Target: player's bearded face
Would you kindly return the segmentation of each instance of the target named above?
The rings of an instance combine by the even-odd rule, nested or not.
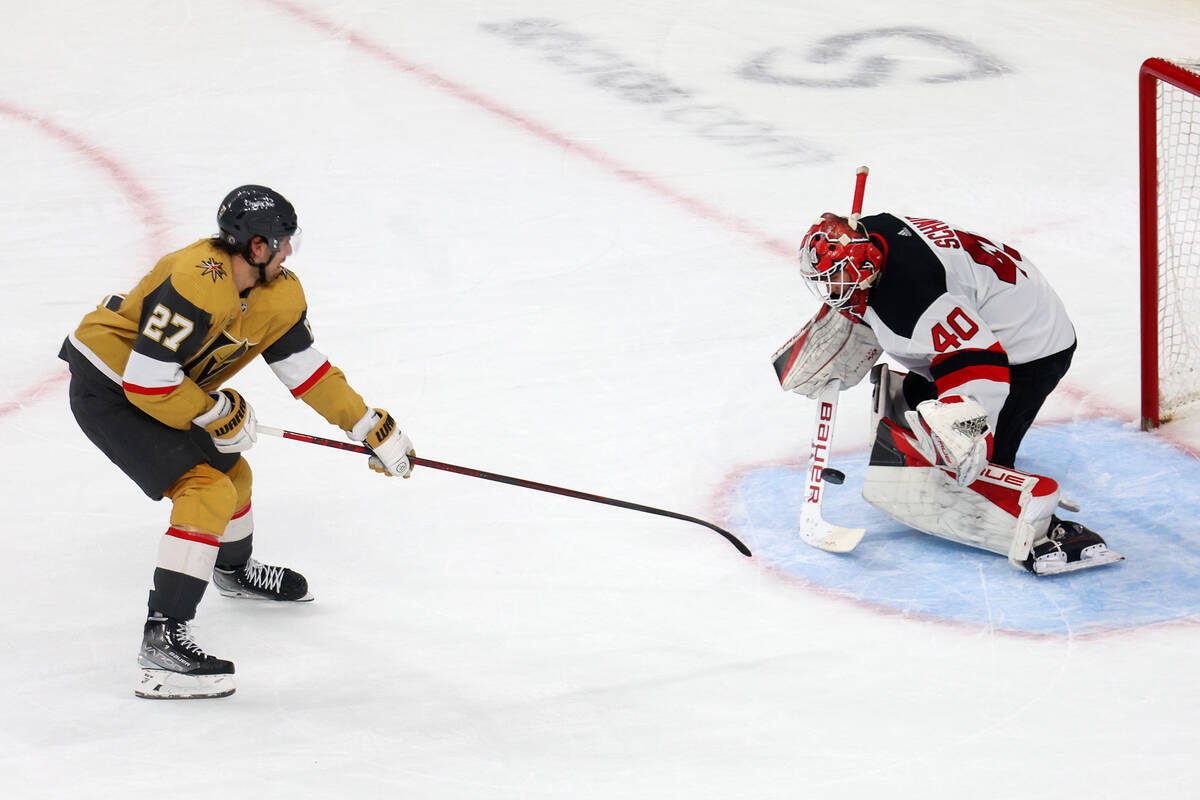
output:
[[[268,264],[265,271],[268,282],[275,279],[282,271],[282,266],[285,259],[293,255],[298,244],[298,240],[294,242],[294,237],[286,237],[280,241],[280,247]]]

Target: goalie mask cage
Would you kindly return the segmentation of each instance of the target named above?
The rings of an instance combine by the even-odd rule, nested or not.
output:
[[[1170,61],[1152,57],[1142,64],[1139,78],[1141,291],[1141,402],[1143,430],[1155,428],[1185,406],[1200,398],[1200,186],[1200,59]]]

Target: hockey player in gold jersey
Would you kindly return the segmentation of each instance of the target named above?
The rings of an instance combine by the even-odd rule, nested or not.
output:
[[[284,601],[311,601],[305,577],[289,568],[265,565],[252,558],[251,470],[241,454],[255,443],[254,409],[237,391],[221,386],[260,354],[291,393],[373,452],[368,466],[385,474],[409,477],[412,443],[386,411],[368,407],[337,367],[315,348],[301,282],[283,264],[297,246],[300,232],[294,207],[278,193],[264,186],[245,185],[228,194],[217,212],[219,234],[167,255],[125,295],[112,295],[86,316],[64,343],[59,355],[71,366],[70,405],[83,433],[153,499],[171,498],[171,522],[161,540],[139,658],[141,673],[136,695],[157,698],[226,696],[234,691],[233,664],[205,653],[191,638],[189,627],[210,578],[225,596]]]

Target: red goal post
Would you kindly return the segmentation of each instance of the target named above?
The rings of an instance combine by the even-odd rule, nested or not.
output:
[[[1139,80],[1140,222],[1141,254],[1141,404],[1142,428],[1149,431],[1168,419],[1181,408],[1200,399],[1200,59],[1174,60],[1151,58],[1142,63]]]

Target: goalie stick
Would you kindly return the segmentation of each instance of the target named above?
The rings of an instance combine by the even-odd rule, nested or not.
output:
[[[837,410],[839,391],[838,381],[834,380],[826,384],[818,393],[811,452],[808,466],[805,498],[801,511],[799,535],[805,543],[829,552],[843,553],[853,551],[865,534],[865,528],[850,528],[833,524],[824,519],[821,508],[824,491],[824,472],[828,469]],[[861,213],[868,167],[862,166],[856,170],[856,181],[849,220],[850,227],[856,226]]]
[[[743,555],[751,558],[752,554],[745,544],[730,532],[702,519],[666,510],[513,477],[411,455],[409,459],[411,464],[502,483],[657,515],[690,522],[706,527],[724,537]],[[338,441],[258,424],[256,428],[258,433],[357,453],[370,455],[372,451],[364,445]]]

